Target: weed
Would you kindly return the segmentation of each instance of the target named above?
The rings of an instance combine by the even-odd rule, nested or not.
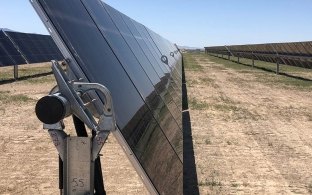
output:
[[[259,114],[255,113],[252,112],[247,109],[242,107],[240,102],[232,100],[230,98],[223,94],[222,94],[217,98],[213,98],[219,103],[209,104],[209,108],[213,110],[217,110],[223,112],[225,115],[225,113],[229,114],[231,119],[235,120],[239,120],[241,119],[245,120],[246,119],[257,120],[261,119],[261,116]],[[229,117],[228,115],[227,118]]]
[[[0,75],[0,81],[3,80],[13,79],[14,75],[13,76],[13,71],[11,72],[3,71],[5,72],[1,72]]]
[[[183,53],[183,61],[185,69],[186,69],[194,71],[199,71],[203,69],[203,67],[197,63],[197,62],[194,57],[194,55],[189,53],[185,53],[184,55]]]
[[[245,182],[244,181],[242,185],[245,187],[248,187],[249,185],[249,183]]]
[[[233,104],[234,105],[240,103],[238,102],[237,102],[231,99],[227,96],[223,94],[220,95],[220,99],[223,103],[228,104]]]
[[[236,188],[237,187],[241,186],[237,183],[232,183],[231,186]]]
[[[25,82],[32,84],[37,84],[46,83],[50,83],[55,82],[55,80],[53,76],[54,75],[47,75],[49,76],[44,76],[36,78],[33,78],[25,80]]]
[[[221,104],[211,104],[211,108],[217,110],[225,112],[238,111],[239,111],[240,108],[235,105]]]
[[[212,142],[208,139],[206,139],[205,142],[206,145],[210,145],[211,143]]]
[[[310,184],[306,187],[308,188],[308,192],[311,193],[312,193],[312,184]]]
[[[218,104],[209,104],[209,108],[213,110],[217,110],[223,112],[223,114],[229,114],[223,116],[227,118],[225,119],[238,120],[247,120],[247,119],[256,121],[262,119],[262,116],[256,113],[254,113],[245,108],[240,107],[242,106],[237,105],[220,103],[216,103]]]
[[[213,181],[209,181],[208,179],[204,179],[206,180],[204,181],[199,182],[199,186],[210,186],[211,187],[222,186],[222,184],[219,180],[219,182],[215,181],[211,180]]]
[[[248,66],[241,64],[236,63],[236,62],[225,59],[220,58],[213,56],[206,56],[210,59],[209,60],[217,64],[222,64],[224,67],[229,68],[236,70],[252,70],[251,66]]]
[[[19,66],[19,71],[18,69],[19,75],[19,77],[21,77],[33,75],[45,73],[47,73],[51,72],[51,67],[47,65],[45,66],[40,67],[36,67],[26,66],[28,67]]]
[[[15,95],[11,95],[9,91],[0,91],[0,102],[2,102],[2,104],[17,103],[29,102],[30,101],[34,99],[28,97],[28,96],[21,94]]]
[[[41,65],[22,65],[18,66],[18,77],[20,78],[43,74],[46,73],[52,73],[50,63],[41,63]],[[14,77],[14,68],[13,66],[10,66],[6,67],[1,67],[0,77],[0,81],[13,79]]]
[[[300,90],[311,89],[312,87],[312,81],[307,80],[303,79],[289,77],[281,75],[275,76],[277,75],[270,75],[262,73],[263,74],[257,74],[256,76],[256,80],[257,82],[261,82],[274,87],[281,87],[287,89],[295,88]]]
[[[308,121],[312,121],[312,114],[310,113],[306,113],[307,122]]]
[[[216,84],[214,79],[207,77],[203,78],[201,78],[199,79],[201,83],[205,84],[206,85],[210,86],[214,88],[218,88],[219,86]]]
[[[1,114],[5,114],[5,108],[1,107],[0,108],[0,112]]]
[[[193,87],[193,86],[198,84],[200,83],[196,80],[188,80],[186,83],[188,88],[189,87]]]
[[[189,104],[192,109],[197,110],[203,110],[207,108],[208,108],[208,104],[205,102],[203,102],[194,98],[193,98],[189,100]]]
[[[222,185],[221,181],[219,181],[215,178],[220,175],[218,173],[216,170],[213,170],[210,175],[208,179],[207,177],[204,181],[199,182],[199,186],[208,186],[212,188],[215,187],[221,187]]]
[[[204,83],[210,83],[214,82],[214,79],[208,78],[210,77],[206,77],[204,78],[200,78],[200,81]]]

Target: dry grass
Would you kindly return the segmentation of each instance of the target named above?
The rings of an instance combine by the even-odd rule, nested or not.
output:
[[[278,75],[273,72],[258,69],[202,54],[189,54],[184,56],[187,62],[191,61],[192,65],[186,69],[186,79],[188,90],[193,139],[198,177],[200,194],[311,194],[312,169],[308,168],[312,161],[312,136],[311,132],[312,124],[311,115],[312,111],[311,92],[312,82],[307,80],[312,78],[312,72],[308,70],[288,67],[282,69],[292,76]],[[257,66],[269,68],[270,64],[261,64],[257,61]]]

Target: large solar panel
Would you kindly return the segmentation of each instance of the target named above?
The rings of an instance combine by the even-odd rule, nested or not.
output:
[[[133,163],[139,173],[144,172],[147,176],[141,175],[148,189],[159,194],[183,194],[183,188],[183,148],[181,107],[182,103],[181,88],[182,80],[181,76],[182,56],[174,45],[149,29],[116,10],[99,0],[33,0],[31,1],[53,36],[65,57],[70,58],[69,65],[74,75],[78,75],[88,81],[103,84],[110,90],[113,98],[118,129],[122,136],[117,139],[122,146],[130,147],[132,155],[128,156]]]
[[[22,64],[26,64],[26,62],[22,55],[21,54],[2,30],[0,30],[0,67],[3,66],[15,65]]]
[[[268,43],[264,44],[242,45],[222,46],[210,47],[206,47],[205,49],[207,53],[211,53],[227,55],[238,57],[242,57],[252,59],[264,61],[276,63],[278,62],[282,64],[312,69],[312,42],[310,41],[308,42],[302,42],[280,43]]]
[[[28,63],[33,63],[46,62],[52,60],[59,60],[63,59],[62,55],[50,36],[48,35],[44,35],[18,32],[8,31],[6,33],[13,43],[23,55],[26,59]]]

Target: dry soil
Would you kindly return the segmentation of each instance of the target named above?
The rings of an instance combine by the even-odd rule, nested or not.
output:
[[[264,73],[258,70],[247,69],[243,71],[229,68],[221,64],[215,63],[202,55],[194,55],[194,59],[203,68],[199,70],[186,69],[186,76],[196,164],[200,194],[310,194],[312,190],[312,131],[312,115],[311,88],[304,88],[293,86],[288,86],[278,82],[274,83],[267,82],[267,79],[276,76],[272,73]],[[304,73],[311,79],[312,75]]]

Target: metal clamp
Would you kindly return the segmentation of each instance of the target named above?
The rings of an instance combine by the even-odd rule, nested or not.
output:
[[[52,61],[52,70],[58,85],[50,93],[50,95],[44,97],[39,100],[36,106],[36,113],[39,119],[44,123],[43,127],[48,130],[53,142],[57,149],[62,159],[64,158],[64,151],[63,143],[66,136],[64,129],[63,119],[73,114],[85,123],[88,127],[96,132],[92,145],[92,161],[96,159],[108,136],[110,131],[114,131],[116,129],[116,125],[112,99],[109,90],[103,85],[96,83],[75,82],[70,80],[60,65],[57,61]],[[93,101],[85,103],[81,97],[91,91],[95,91],[102,95],[103,95],[105,104],[103,106],[102,113],[99,113],[99,120],[97,122],[87,107],[89,103],[91,105]]]
[[[63,181],[65,194],[82,194],[89,193],[93,194],[94,188],[93,181],[96,161],[101,150],[110,132],[116,130],[116,124],[112,99],[110,92],[105,86],[97,83],[91,83],[71,81],[65,72],[57,61],[52,61],[52,70],[58,85],[52,89],[49,95],[42,98],[36,103],[36,112],[37,116],[43,123],[43,128],[47,130],[62,160],[64,168],[63,173],[60,177],[66,177]],[[65,126],[62,120],[70,115],[74,115],[81,120],[82,123],[92,130],[92,139],[85,137],[71,137],[64,132]],[[98,109],[100,104],[95,105],[96,100],[92,98],[95,94],[100,95],[103,99],[104,104],[102,109]],[[97,109],[94,111],[90,105]],[[81,185],[77,185],[79,181]]]

